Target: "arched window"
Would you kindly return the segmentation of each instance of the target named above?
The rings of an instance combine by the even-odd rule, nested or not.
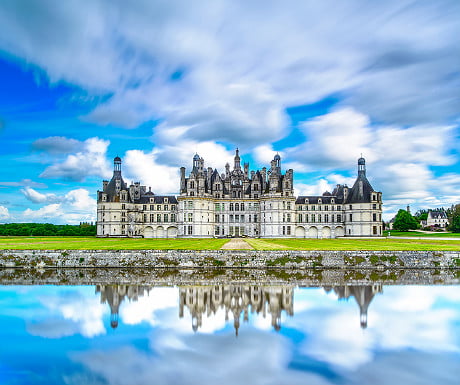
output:
[[[234,211],[234,204],[232,203],[230,203],[230,211]]]
[[[237,202],[235,205],[235,211],[239,211],[239,205]]]

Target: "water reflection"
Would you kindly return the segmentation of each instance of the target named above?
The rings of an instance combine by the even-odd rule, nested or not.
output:
[[[225,314],[225,321],[229,322],[229,314],[232,315],[234,331],[237,337],[241,321],[249,322],[249,314],[260,314],[263,318],[270,317],[272,328],[278,332],[281,328],[282,313],[290,317],[294,316],[294,286],[265,286],[243,285],[218,285],[214,286],[190,286],[178,288],[179,306],[179,318],[184,318],[185,308],[191,316],[192,330],[195,332],[203,326],[203,317],[211,318],[217,314],[219,310],[223,310]],[[110,325],[113,329],[118,327],[120,306],[125,299],[131,302],[136,302],[141,297],[147,296],[153,287],[141,285],[96,285],[96,293],[100,294],[101,303],[110,305]],[[359,320],[361,328],[367,328],[369,305],[377,293],[383,293],[382,284],[373,284],[375,285],[323,287],[326,293],[333,291],[339,300],[346,300],[353,298],[359,306]]]

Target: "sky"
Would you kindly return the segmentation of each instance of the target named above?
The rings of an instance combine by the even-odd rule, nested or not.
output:
[[[196,152],[205,159],[205,165],[223,171],[226,162],[231,164],[236,147],[252,171],[268,165],[276,152],[282,156],[282,169],[293,168],[296,195],[323,194],[339,183],[352,185],[357,173],[357,158],[365,156],[368,178],[375,190],[383,192],[384,219],[389,220],[399,209],[410,205],[412,210],[446,207],[459,202],[460,172],[460,4],[457,0],[421,1],[392,0],[381,2],[358,0],[248,1],[117,0],[67,1],[37,0],[3,0],[0,5],[0,156],[0,222],[41,222],[77,224],[82,221],[96,221],[96,192],[112,174],[114,156],[121,156],[124,180],[142,182],[158,194],[178,194],[180,166],[191,168],[192,158]]]

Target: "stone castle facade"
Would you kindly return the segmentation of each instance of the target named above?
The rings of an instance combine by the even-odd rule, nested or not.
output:
[[[269,167],[249,172],[249,163],[241,164],[238,148],[234,157],[233,169],[227,164],[222,174],[210,167],[205,168],[204,159],[197,154],[193,157],[193,166],[187,178],[185,166],[180,168],[180,196],[169,196],[157,195],[138,182],[127,185],[123,179],[121,171],[121,158],[114,158],[114,172],[111,181],[103,181],[102,191],[98,191],[97,208],[97,236],[102,237],[133,237],[156,238],[195,237],[197,238],[218,237],[313,238],[333,238],[347,236],[382,236],[382,193],[374,191],[366,176],[365,158],[359,158],[357,179],[351,188],[345,185],[337,185],[332,192],[326,192],[320,196],[294,196],[294,181],[292,168],[282,173],[280,156],[276,154]]]

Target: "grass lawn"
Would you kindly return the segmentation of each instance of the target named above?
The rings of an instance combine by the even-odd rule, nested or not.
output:
[[[257,250],[338,250],[402,250],[418,250],[422,251],[429,250],[460,250],[460,240],[453,240],[431,239],[427,240],[409,239],[397,239],[391,239],[246,239],[247,242]]]
[[[0,250],[11,249],[39,249],[43,250],[66,249],[121,250],[162,249],[216,250],[230,240],[227,239],[135,239],[104,238],[88,237],[0,237]],[[460,250],[460,240],[446,240],[435,238],[427,240],[390,238],[386,239],[345,239],[255,239],[245,238],[247,242],[257,250],[391,250]]]
[[[440,232],[432,232],[426,233],[428,232],[414,231],[399,231],[391,230],[390,232],[390,236],[395,236],[395,237],[399,236],[406,237],[428,237],[441,238],[445,237],[454,238],[459,238],[460,240],[460,233]],[[388,236],[388,231],[384,231],[384,236]]]
[[[151,239],[137,238],[133,239],[113,238],[81,237],[21,237],[0,237],[0,250],[11,249],[36,249],[45,250],[68,249],[110,250],[124,250],[173,249],[208,250],[221,249],[219,248],[229,240],[227,239]]]

